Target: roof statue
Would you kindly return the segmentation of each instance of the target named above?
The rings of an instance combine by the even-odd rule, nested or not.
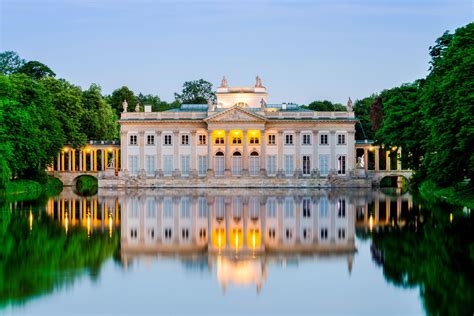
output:
[[[221,81],[221,86],[219,87],[228,87],[228,83],[226,78],[224,75]]]
[[[262,98],[260,102],[260,105],[261,111],[264,111],[266,107],[266,103],[264,99]]]
[[[140,112],[140,104],[138,101],[135,107],[135,112]]]
[[[256,78],[256,82],[255,87],[263,87],[262,84],[261,78],[257,75]]]
[[[349,112],[353,112],[353,103],[350,97],[349,98],[347,102],[347,111]]]
[[[128,104],[126,100],[125,100],[122,102],[123,112],[126,113],[128,108]]]
[[[213,111],[211,112],[215,111],[215,106],[216,108],[215,103],[214,105],[212,99],[208,99],[207,102],[208,107],[208,111]],[[225,77],[224,78],[225,80]]]

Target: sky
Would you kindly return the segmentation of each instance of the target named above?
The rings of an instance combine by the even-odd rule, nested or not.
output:
[[[367,0],[361,1],[313,1],[283,0],[277,1],[157,0],[0,0],[0,51],[13,50],[26,60],[38,60],[49,66],[58,76],[86,89],[91,83],[98,83],[106,95],[125,84],[136,93],[153,94],[167,101],[172,101],[184,82],[202,78],[218,86],[223,76],[227,77],[230,86],[243,86],[254,85],[257,74],[268,89],[271,103],[288,102],[306,104],[314,100],[328,100],[345,104],[349,96],[355,100],[426,76],[429,66],[428,48],[446,30],[452,31],[474,20],[474,1]]]

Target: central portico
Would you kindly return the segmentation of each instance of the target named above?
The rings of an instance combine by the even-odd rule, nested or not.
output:
[[[152,112],[150,106],[145,106],[145,112],[127,112],[127,105],[124,101],[124,112],[121,117],[121,170],[118,180],[109,185],[154,187],[173,186],[227,186],[249,187],[276,186],[332,186],[336,181],[339,186],[371,186],[365,181],[354,178],[354,133],[356,120],[350,103],[347,112],[316,112],[292,103],[268,103],[269,95],[260,78],[256,78],[255,86],[229,87],[225,76],[216,92],[216,101],[205,104],[183,104],[180,108],[162,112]]]

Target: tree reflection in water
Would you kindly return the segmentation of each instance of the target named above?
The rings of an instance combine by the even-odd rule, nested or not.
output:
[[[434,204],[423,202],[424,206],[421,210],[408,214],[406,225],[402,227],[392,227],[372,233],[372,254],[374,261],[383,266],[383,272],[386,279],[399,287],[415,287],[419,286],[426,312],[431,315],[471,315],[474,310],[474,232],[473,217],[471,212],[447,205]]]

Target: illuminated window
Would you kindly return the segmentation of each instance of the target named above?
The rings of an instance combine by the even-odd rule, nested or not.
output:
[[[232,142],[232,144],[242,144],[242,138],[240,137],[233,137]]]
[[[216,137],[215,140],[215,144],[224,144],[224,137]]]
[[[252,144],[259,144],[259,138],[254,136],[253,136],[249,138],[249,143]]]

